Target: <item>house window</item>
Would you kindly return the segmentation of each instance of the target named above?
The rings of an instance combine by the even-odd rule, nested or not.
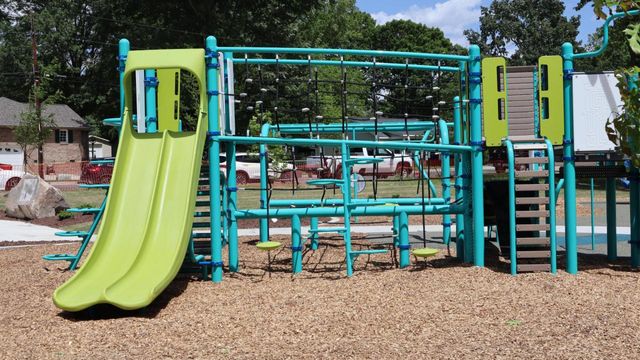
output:
[[[67,129],[59,129],[55,131],[55,142],[57,143],[66,144],[73,143],[73,132]]]

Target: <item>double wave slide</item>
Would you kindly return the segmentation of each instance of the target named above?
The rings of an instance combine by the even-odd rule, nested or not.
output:
[[[131,51],[127,59],[124,78],[125,102],[119,148],[115,163],[110,192],[100,233],[85,263],[71,278],[54,292],[53,299],[56,306],[67,311],[79,311],[97,304],[107,303],[126,310],[133,310],[147,306],[166,288],[176,275],[184,259],[190,236],[199,174],[207,127],[206,115],[207,109],[205,75],[205,55],[202,49],[164,50]],[[135,69],[149,69],[178,68],[190,71],[197,78],[200,88],[200,110],[196,132],[176,132],[165,130],[159,133],[137,133],[133,131],[131,111],[133,107],[131,79]]]

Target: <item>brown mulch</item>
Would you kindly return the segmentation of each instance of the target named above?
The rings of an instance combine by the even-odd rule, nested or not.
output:
[[[41,246],[0,251],[0,267],[3,271],[0,287],[0,358],[110,358],[205,358],[212,359],[353,358],[466,359],[489,358],[635,358],[640,355],[640,274],[627,268],[628,260],[610,266],[600,257],[580,257],[581,274],[574,276],[561,272],[557,275],[544,274],[508,275],[506,262],[491,261],[489,268],[477,268],[463,265],[443,252],[425,266],[422,262],[403,270],[394,268],[389,254],[358,258],[353,278],[346,278],[343,262],[344,250],[340,241],[323,241],[319,250],[305,254],[303,272],[293,277],[290,272],[290,251],[274,251],[275,258],[270,275],[266,272],[267,255],[254,247],[255,239],[243,238],[241,246],[241,271],[235,274],[225,274],[223,283],[216,284],[181,274],[149,308],[129,313],[102,306],[77,314],[63,313],[52,304],[51,293],[73,274],[63,269],[66,264],[45,262],[39,257],[46,253],[75,251],[75,246]],[[287,242],[289,238],[273,238]]]

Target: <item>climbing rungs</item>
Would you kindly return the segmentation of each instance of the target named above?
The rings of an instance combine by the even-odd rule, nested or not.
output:
[[[342,233],[346,232],[347,229],[343,227],[322,227],[324,228],[310,229],[309,230],[310,233]]]
[[[54,261],[73,261],[77,259],[77,255],[69,254],[51,254],[42,256],[43,260]]]
[[[550,225],[548,224],[517,224],[516,227],[516,231],[546,231],[550,230]]]
[[[70,208],[66,210],[67,212],[76,213],[96,213],[100,212],[101,209],[99,208]]]
[[[210,227],[210,223],[208,222],[194,222],[192,225],[193,228],[208,228]]]
[[[203,239],[203,238],[207,239],[211,237],[211,234],[207,232],[201,232],[197,233],[192,233],[192,238],[195,239]]]
[[[515,158],[514,160],[515,164],[547,164],[549,161],[548,157],[525,157],[523,158]]]
[[[522,259],[544,258],[548,258],[551,256],[551,252],[548,250],[536,250],[534,251],[517,251],[517,258]]]
[[[65,237],[84,237],[88,235],[88,232],[82,231],[64,231],[62,232],[56,232],[55,234],[56,236]]]
[[[385,249],[371,249],[369,250],[365,250],[351,251],[349,254],[353,257],[355,257],[360,255],[364,255],[379,254],[386,253],[389,251]]]
[[[110,184],[79,184],[78,187],[81,188],[93,188],[108,189],[110,186]]]
[[[312,180],[308,180],[306,183],[309,185],[323,186],[332,185],[336,185],[338,186],[344,184],[343,180],[335,179],[314,179]]]
[[[516,143],[513,146],[514,150],[546,150],[547,148],[546,144],[544,143],[524,143],[520,144]]]
[[[537,137],[533,135],[510,135],[512,136],[508,136],[508,139],[514,143],[522,142],[529,143],[544,143],[546,139],[538,137]]]
[[[546,237],[524,237],[520,238],[517,238],[516,242],[518,246],[519,245],[533,245],[546,246],[550,245],[550,238]]]
[[[549,202],[549,198],[547,197],[522,197],[520,198],[516,198],[516,204],[520,205],[531,204],[548,204]]]
[[[209,217],[211,215],[210,212],[202,212],[196,211],[198,212],[194,212],[194,217]]]
[[[209,206],[210,204],[210,202],[208,201],[196,201],[196,207],[200,207]]]
[[[548,217],[549,215],[549,211],[547,210],[534,210],[532,211],[516,211],[516,217],[519,218],[533,218]]]
[[[551,270],[551,268],[550,264],[521,264],[517,265],[517,271],[520,272],[538,272],[547,271],[547,272]]]
[[[515,171],[515,176],[518,177],[548,177],[549,171],[547,170],[542,170],[540,171]]]
[[[516,184],[515,186],[515,190],[518,191],[545,191],[549,190],[549,185],[547,184]]]

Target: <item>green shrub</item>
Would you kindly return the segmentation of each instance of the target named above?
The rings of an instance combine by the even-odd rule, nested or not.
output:
[[[75,215],[74,214],[70,212],[66,211],[62,211],[57,214],[59,220],[63,220],[71,218]]]

